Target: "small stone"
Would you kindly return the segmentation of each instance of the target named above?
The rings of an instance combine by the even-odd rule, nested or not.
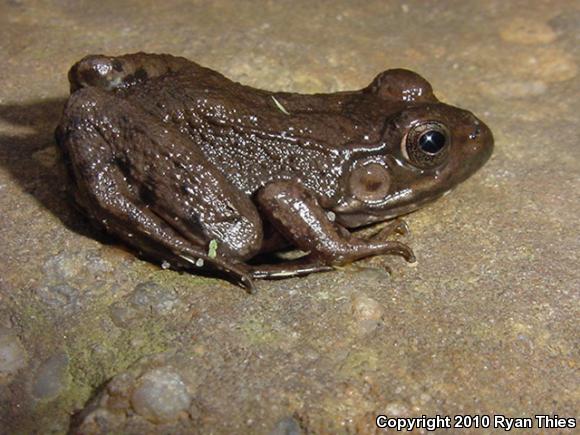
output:
[[[103,258],[99,251],[89,251],[85,257],[85,264],[89,272],[94,275],[99,275],[103,273],[108,273],[113,271],[114,269],[111,263]]]
[[[384,315],[383,306],[375,300],[363,294],[358,294],[352,298],[352,305],[351,305],[353,317],[358,327],[360,332],[365,334],[371,332],[376,329],[381,322]]]
[[[67,252],[62,252],[48,259],[44,264],[43,269],[48,279],[58,281],[65,281],[74,277],[79,271],[82,266],[82,262],[80,256]]]
[[[289,416],[289,417],[284,418],[279,421],[274,428],[270,433],[270,435],[300,435],[303,433],[300,426],[299,422],[293,417]]]
[[[518,17],[505,25],[500,31],[500,35],[505,41],[523,44],[546,44],[555,40],[557,36],[556,32],[547,24],[543,22]]]
[[[191,398],[187,390],[187,387],[180,376],[169,368],[158,368],[145,373],[138,381],[138,383],[131,397],[131,404],[134,410],[140,415],[150,421],[158,423],[176,420],[180,415],[188,410],[191,404]]]
[[[27,354],[25,350],[22,346],[17,336],[9,330],[5,329],[0,329],[0,384],[11,380],[12,378],[18,371],[26,366]]]
[[[132,325],[133,321],[144,316],[145,312],[140,312],[134,308],[130,306],[126,306],[123,302],[117,302],[110,307],[110,316],[114,324],[118,327],[123,328],[127,328]]]
[[[403,403],[399,402],[391,402],[386,405],[384,411],[385,409],[385,414],[394,417],[405,417],[409,415],[409,407]]]
[[[63,284],[53,285],[40,288],[36,290],[36,293],[43,302],[48,306],[54,308],[66,308],[71,309],[79,305],[78,297],[80,293],[78,289],[65,283]]]
[[[106,388],[107,397],[106,398],[106,405],[108,410],[119,410],[126,411],[130,406],[130,397],[134,380],[132,376],[127,373],[122,373],[122,374],[115,376],[109,383]]]
[[[174,290],[162,286],[156,283],[150,281],[138,284],[130,297],[130,302],[133,307],[139,310],[144,310],[148,312],[152,311],[155,315],[165,315],[170,313],[181,302]]]
[[[65,387],[68,381],[68,367],[69,361],[68,356],[64,353],[59,353],[47,359],[38,369],[32,387],[32,393],[35,398],[49,400],[58,396]]]

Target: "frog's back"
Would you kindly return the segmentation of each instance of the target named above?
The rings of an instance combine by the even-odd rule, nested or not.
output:
[[[278,179],[298,179],[306,186],[326,198],[333,198],[340,190],[339,181],[350,156],[348,145],[377,141],[380,134],[379,128],[364,116],[357,117],[353,110],[361,96],[353,92],[328,95],[321,94],[298,97],[294,94],[276,93],[254,89],[231,81],[216,72],[200,67],[158,77],[121,93],[127,100],[149,112],[165,122],[175,126],[206,154],[208,159],[235,185],[248,194],[252,194],[263,185]]]

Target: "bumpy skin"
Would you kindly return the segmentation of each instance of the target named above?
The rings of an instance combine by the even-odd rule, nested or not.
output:
[[[413,262],[415,257],[408,246],[395,241],[363,240],[353,237],[347,229],[390,219],[409,212],[441,196],[476,171],[490,156],[494,143],[489,129],[469,112],[438,102],[427,80],[408,70],[388,70],[378,75],[369,86],[359,91],[309,95],[270,92],[243,86],[181,57],[140,53],[116,57],[87,56],[70,69],[71,93],[56,135],[72,174],[75,199],[91,220],[150,258],[166,261],[176,268],[219,270],[234,277],[252,290],[252,278],[274,278],[330,270],[332,266],[379,254],[398,254]],[[309,253],[299,260],[273,265],[249,265],[247,261],[261,252],[279,249],[291,245]],[[429,148],[427,135],[437,134],[436,148]]]

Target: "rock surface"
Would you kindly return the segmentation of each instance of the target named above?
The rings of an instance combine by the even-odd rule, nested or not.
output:
[[[576,416],[580,407],[578,369],[580,262],[580,166],[579,7],[578,2],[479,1],[331,2],[294,1],[286,2],[203,0],[64,2],[51,0],[0,2],[0,280],[0,433],[251,433],[256,434],[373,433],[376,414],[397,416],[479,414]],[[408,67],[427,77],[442,100],[473,110],[492,128],[496,139],[496,153],[482,170],[448,196],[406,218],[412,233],[406,238],[418,256],[417,268],[393,258],[376,258],[329,273],[294,279],[259,283],[259,294],[252,296],[224,281],[179,273],[139,260],[87,225],[68,200],[63,167],[52,136],[68,91],[67,69],[87,53],[118,54],[140,50],[184,55],[246,84],[278,90],[324,92],[364,87],[379,72],[390,67]]]

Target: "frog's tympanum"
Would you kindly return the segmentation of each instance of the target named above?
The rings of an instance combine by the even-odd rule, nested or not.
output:
[[[322,271],[369,256],[396,253],[411,262],[415,260],[412,250],[401,242],[384,240],[386,235],[404,227],[396,220],[376,237],[358,238],[348,230],[407,214],[445,194],[480,168],[493,152],[492,132],[473,113],[439,102],[428,82],[416,73],[398,68],[380,73],[367,87],[356,91],[309,95],[260,90],[231,81],[220,74],[180,57],[139,53],[115,57],[91,55],[76,63],[68,73],[72,91],[56,134],[73,178],[75,199],[90,220],[149,258],[178,269],[221,271],[252,290],[253,279],[296,276]],[[303,257],[285,262],[258,264],[251,260],[259,254],[278,250],[291,246],[307,253]]]

